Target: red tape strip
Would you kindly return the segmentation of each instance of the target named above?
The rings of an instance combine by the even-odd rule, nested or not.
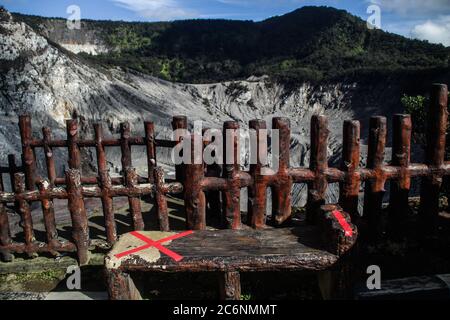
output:
[[[354,236],[353,235],[353,231],[352,229],[340,211],[336,210],[332,212],[334,216],[337,220],[345,232],[345,236],[350,237]]]
[[[121,258],[125,256],[145,250],[149,248],[154,247],[163,253],[170,257],[177,262],[182,261],[183,257],[161,245],[163,243],[184,237],[194,233],[193,231],[189,231],[178,234],[156,241],[144,236],[137,232],[130,233],[137,238],[147,243],[146,245],[115,255],[116,258]]]

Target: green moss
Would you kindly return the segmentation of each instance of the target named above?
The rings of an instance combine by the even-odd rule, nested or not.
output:
[[[53,290],[60,282],[64,280],[65,276],[65,270],[61,269],[56,269],[52,270],[48,270],[41,272],[24,273],[10,274],[6,274],[0,275],[0,291],[5,292],[45,292]]]

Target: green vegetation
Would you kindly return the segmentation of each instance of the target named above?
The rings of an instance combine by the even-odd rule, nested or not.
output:
[[[99,31],[105,42],[113,49],[111,53],[98,56],[83,55],[85,58],[104,65],[125,67],[172,81],[202,83],[244,79],[252,75],[269,75],[272,79],[295,83],[302,81],[316,82],[339,77],[350,77],[361,74],[391,74],[395,72],[413,72],[420,70],[447,68],[449,64],[450,49],[440,45],[434,45],[424,41],[412,40],[378,30],[368,30],[365,21],[344,11],[328,7],[304,7],[285,15],[271,18],[261,22],[221,20],[195,20],[177,21],[170,23],[137,23],[102,21],[85,21],[87,27]],[[19,16],[30,24],[38,26],[41,17]]]
[[[142,47],[147,46],[151,44],[151,38],[146,37],[138,35],[133,29],[126,26],[119,26],[108,38],[108,43],[117,48],[119,52],[127,51],[132,50],[136,50]]]
[[[419,95],[417,96],[412,96],[404,95],[401,100],[406,112],[411,114],[413,126],[413,136],[414,142],[425,146],[426,144],[427,112],[426,108],[430,104],[429,97]],[[444,179],[444,183],[442,191],[449,199],[450,195],[450,179]],[[446,155],[446,159],[448,160],[450,156],[450,142],[447,138]],[[447,129],[447,137],[450,133],[450,125]],[[448,108],[450,113],[450,102]],[[449,102],[450,100],[450,94],[449,96]]]
[[[416,143],[425,144],[425,140],[427,121],[427,111],[426,109],[429,103],[429,97],[419,95],[417,96],[412,96],[404,95],[401,100],[406,112],[411,115],[413,124],[413,133],[414,139]],[[450,154],[450,146],[447,146],[447,154]],[[448,133],[450,133],[450,126],[448,129]],[[450,103],[448,107],[450,113]],[[450,100],[450,94],[449,96],[449,102]]]

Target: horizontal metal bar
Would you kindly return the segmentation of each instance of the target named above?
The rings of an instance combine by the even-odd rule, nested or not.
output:
[[[201,184],[203,188],[204,191],[224,191],[228,189],[229,187],[229,180],[225,178],[213,177],[204,177],[202,180]],[[250,174],[249,174],[245,172],[239,172],[240,178],[240,187],[243,188],[249,187],[253,182],[253,179]]]
[[[61,187],[54,187],[45,192],[40,192],[37,190],[29,191],[22,193],[0,192],[0,203],[8,203],[16,201],[28,201],[32,202],[37,201],[41,201],[47,199],[68,199],[68,194],[66,189]],[[113,197],[137,197],[154,194],[156,188],[154,184],[142,184],[133,188],[129,188],[125,186],[113,186],[108,192],[108,196]],[[100,198],[104,195],[102,189],[98,186],[82,186],[82,193],[84,197],[91,198]],[[181,183],[166,183],[162,189],[167,194],[178,194],[183,192],[183,187]]]
[[[82,177],[81,180],[82,184],[98,184],[99,180],[99,177],[95,176],[91,176],[93,177]],[[124,184],[124,178],[122,177],[113,177],[115,178],[111,178],[112,185],[113,184],[117,185],[121,184]],[[66,183],[66,179],[61,177],[55,179],[55,185],[65,185]],[[139,183],[143,184],[148,182],[148,178],[143,177],[139,176],[138,179],[138,183]],[[41,180],[38,177],[37,181]]]
[[[64,148],[68,146],[67,140],[55,140],[45,141],[41,139],[34,139],[30,141],[29,146],[36,148],[42,148],[45,146],[53,148]],[[178,142],[170,140],[166,140],[156,139],[154,144],[158,147],[172,148],[176,146]],[[140,146],[146,146],[146,139],[143,137],[129,137],[129,145]],[[97,147],[97,141],[93,140],[78,140],[76,142],[79,147]],[[108,147],[120,146],[121,139],[106,139],[102,140],[102,145]]]
[[[429,167],[423,164],[412,164],[406,168],[391,166],[385,166],[381,167],[381,173],[389,180],[399,179],[402,175],[406,173],[411,175],[411,177],[423,177],[435,174],[445,176],[450,175],[450,162],[446,162],[442,167],[438,168]],[[289,176],[292,178],[294,183],[305,183],[313,181],[316,179],[315,173],[311,170],[306,168],[290,168],[288,171]],[[205,177],[202,181],[202,186],[204,191],[223,191],[228,189],[228,180],[224,178],[212,177]],[[329,168],[324,172],[329,183],[344,182],[349,174],[337,168]],[[375,179],[377,174],[376,170],[362,168],[354,171],[353,174],[359,175],[361,182],[373,179]],[[250,186],[253,182],[253,178],[246,172],[240,172],[241,178],[241,188]],[[265,175],[268,187],[277,181],[277,173],[273,173],[273,175]]]
[[[30,244],[20,243],[14,242],[8,245],[4,246],[0,246],[0,250],[10,251],[12,253],[20,253],[18,254],[27,253],[36,253],[59,252],[76,252],[76,248],[75,244],[69,241],[59,243],[61,245],[55,246],[41,242],[34,242]]]

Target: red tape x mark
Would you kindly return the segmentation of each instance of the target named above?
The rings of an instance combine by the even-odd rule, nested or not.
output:
[[[332,212],[334,216],[337,220],[345,232],[345,236],[350,237],[354,236],[353,235],[353,231],[352,229],[346,220],[343,216],[341,212],[337,210],[336,210]]]
[[[162,244],[170,241],[184,237],[190,235],[194,233],[193,231],[189,231],[178,234],[156,241],[144,236],[137,232],[130,233],[137,238],[147,243],[147,244],[140,247],[123,252],[115,255],[116,258],[120,258],[142,251],[154,247],[163,253],[170,257],[177,262],[182,261],[183,257],[172,251],[163,246]]]

